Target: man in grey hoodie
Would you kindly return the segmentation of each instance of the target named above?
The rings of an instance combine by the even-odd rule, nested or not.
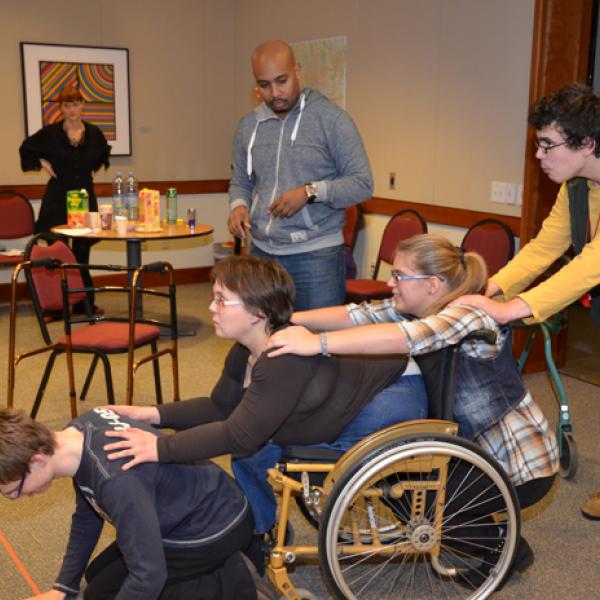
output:
[[[242,119],[235,134],[233,152],[233,176],[229,187],[230,205],[229,228],[232,234],[244,240],[249,230],[252,237],[252,253],[279,261],[291,275],[296,287],[296,311],[343,303],[345,294],[345,264],[342,233],[345,208],[369,198],[373,190],[372,174],[360,135],[349,115],[316,91],[308,88],[300,90],[300,67],[289,45],[281,41],[268,41],[257,47],[252,56],[252,66],[262,103]]]

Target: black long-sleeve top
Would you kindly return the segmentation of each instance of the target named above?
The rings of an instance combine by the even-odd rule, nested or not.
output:
[[[84,121],[85,132],[81,143],[75,147],[70,142],[61,122],[43,128],[31,136],[25,139],[20,148],[21,167],[23,171],[41,170],[40,159],[47,159],[57,176],[49,179],[42,199],[42,203],[36,226],[36,232],[49,231],[51,227],[67,223],[66,191],[86,189],[89,195],[90,211],[97,211],[97,202],[93,186],[93,174],[103,166],[108,169],[109,163],[110,147],[101,130],[96,126]]]
[[[159,462],[187,462],[228,453],[243,454],[254,452],[270,439],[277,444],[310,444],[334,441],[345,427],[375,395],[389,385],[404,372],[407,361],[405,356],[385,357],[337,357],[284,355],[272,358],[261,354],[253,368],[251,384],[245,389],[243,385],[249,350],[237,343],[228,354],[223,372],[210,397],[159,405],[160,426],[184,431],[160,437],[157,442]]]

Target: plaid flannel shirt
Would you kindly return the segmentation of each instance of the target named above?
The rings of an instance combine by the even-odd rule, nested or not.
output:
[[[381,301],[347,305],[349,315],[355,326],[376,323],[396,322],[406,337],[410,355],[432,352],[446,346],[455,344],[467,334],[478,329],[487,329],[497,332],[496,344],[491,345],[481,340],[467,341],[461,347],[461,351],[474,358],[490,358],[499,353],[505,338],[501,333],[497,323],[482,310],[461,306],[446,307],[438,313],[421,319],[411,319],[397,312],[392,298]],[[474,440],[500,462],[515,485],[524,483],[534,478],[552,475],[558,471],[559,459],[556,438],[540,408],[528,393],[522,401],[501,420],[477,436]]]

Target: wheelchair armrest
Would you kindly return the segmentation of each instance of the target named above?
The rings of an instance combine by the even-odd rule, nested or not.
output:
[[[298,445],[283,447],[283,454],[279,462],[282,463],[295,461],[296,462],[307,462],[330,463],[335,463],[344,453],[343,451],[324,448]]]

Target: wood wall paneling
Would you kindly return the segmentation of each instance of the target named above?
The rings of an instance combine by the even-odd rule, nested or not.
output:
[[[593,0],[536,0],[534,20],[529,101],[530,105],[542,97],[559,89],[565,85],[575,82],[586,83],[589,64],[590,46],[592,26]],[[522,245],[536,235],[554,203],[559,186],[551,181],[539,168],[539,162],[535,157],[535,148],[534,144],[535,132],[532,128],[528,128],[524,172],[524,198],[520,236]]]
[[[171,187],[176,187],[178,194],[208,194],[227,193],[229,186],[229,180],[194,180],[192,181],[143,181],[139,182],[140,188],[145,187],[159,190],[162,195],[166,194],[166,190]],[[21,185],[16,185],[0,184],[0,190],[8,189],[15,190],[23,194],[30,199],[40,199],[45,191],[46,185],[41,184]],[[94,183],[94,189],[97,197],[112,197],[112,183]]]
[[[590,48],[592,36],[592,20],[594,0],[536,0],[534,20],[529,101],[530,105],[542,97],[574,82],[586,83],[589,66]],[[520,234],[522,246],[536,235],[554,203],[559,186],[551,181],[540,169],[539,162],[535,157],[534,130],[528,126],[524,174],[524,197]],[[541,335],[538,335],[524,372],[544,371],[546,366]],[[553,342],[554,359],[557,365],[563,364],[566,357],[566,347],[567,333],[565,329]],[[515,356],[519,354],[527,335],[526,330],[515,330],[514,341]]]

